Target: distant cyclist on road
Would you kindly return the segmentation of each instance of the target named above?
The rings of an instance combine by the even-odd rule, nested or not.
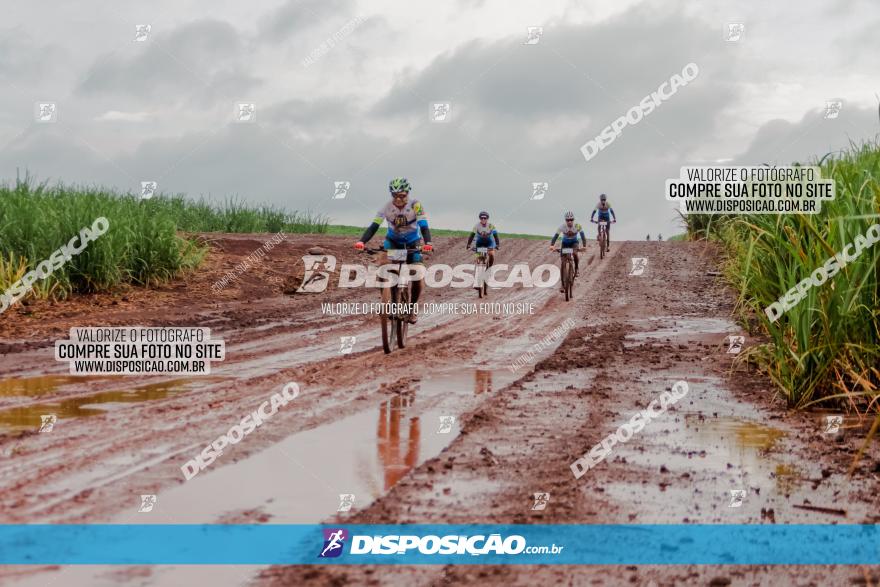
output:
[[[600,196],[599,202],[594,209],[591,216],[591,222],[598,222],[594,219],[598,211],[598,221],[604,221],[608,222],[606,229],[607,242],[606,247],[606,252],[610,250],[610,223],[612,222],[611,217],[616,224],[616,216],[613,210],[607,200],[607,196],[603,192]]]
[[[573,248],[573,258],[575,265],[575,277],[578,277],[578,270],[579,258],[577,253],[578,235],[586,248],[586,238],[582,226],[575,222],[575,217],[573,212],[567,211],[564,217],[565,222],[558,228],[556,234],[552,237],[550,245],[550,251],[556,251],[555,244],[560,235],[562,237],[561,248]]]
[[[471,243],[476,235],[476,248],[484,247],[488,248],[489,265],[494,264],[494,250],[500,250],[500,238],[494,225],[488,222],[489,218],[489,213],[482,210],[479,214],[479,222],[475,224],[468,238],[466,248],[470,251]]]
[[[432,252],[431,236],[426,214],[419,200],[409,200],[408,195],[412,187],[406,178],[396,177],[389,182],[389,189],[392,200],[379,210],[372,222],[355,245],[355,249],[364,251],[365,245],[377,232],[383,220],[387,221],[388,228],[383,246],[385,251],[416,246],[424,239],[423,251]],[[422,279],[411,281],[411,304],[417,304],[421,292]],[[422,257],[418,250],[412,254],[412,264],[422,264]],[[379,263],[383,265],[387,263],[387,253],[383,253]],[[410,323],[415,323],[417,318],[414,312],[409,318]]]

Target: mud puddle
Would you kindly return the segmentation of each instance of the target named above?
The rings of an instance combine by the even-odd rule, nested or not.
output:
[[[187,482],[160,495],[157,508],[148,516],[142,516],[144,523],[213,523],[241,511],[257,511],[259,520],[277,523],[316,523],[337,513],[347,499],[351,512],[364,507],[393,487],[409,470],[437,454],[459,434],[459,415],[479,401],[479,396],[509,383],[514,378],[506,372],[470,369],[467,373],[454,373],[424,378],[415,390],[386,398],[376,407],[310,430],[298,433],[232,466],[216,463]],[[217,460],[234,458],[234,448]],[[180,464],[184,464],[186,455],[181,455]]]
[[[223,466],[223,460],[234,456],[234,449],[221,457],[212,466],[185,483],[160,493],[151,512],[119,515],[112,523],[198,524],[203,523],[316,523],[347,511],[354,514],[385,493],[416,466],[433,457],[458,436],[460,415],[515,379],[508,371],[466,369],[424,378],[415,390],[386,397],[375,407],[319,427],[296,434],[232,466]],[[117,585],[124,579],[152,587],[188,584],[197,579],[217,587],[244,585],[264,567],[236,565],[223,568],[200,566],[106,567],[101,566],[67,567],[51,577],[62,584]],[[17,585],[45,585],[46,575],[40,574]],[[195,448],[191,454],[182,454],[177,458],[181,465],[198,452]]]
[[[82,396],[0,410],[0,434],[28,430],[39,430],[46,420],[43,416],[56,416],[52,423],[65,419],[86,417],[103,414],[109,410],[133,403],[145,402],[163,399],[172,394],[184,392],[204,383],[208,378],[197,379],[177,379],[139,386],[129,389],[104,391]],[[73,383],[67,377],[57,376],[49,376],[36,378],[7,380],[0,383],[7,392],[6,396],[19,395],[42,395],[56,390],[62,385]],[[81,385],[97,379],[78,377],[73,379]]]

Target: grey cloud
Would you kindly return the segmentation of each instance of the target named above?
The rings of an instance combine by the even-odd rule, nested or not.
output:
[[[251,76],[241,73],[238,62],[243,44],[238,32],[228,23],[216,20],[201,20],[186,24],[163,35],[159,33],[143,44],[143,49],[130,58],[115,54],[101,56],[88,71],[78,88],[79,92],[86,95],[95,95],[105,93],[127,94],[132,96],[149,97],[164,96],[171,99],[167,92],[170,88],[178,92],[213,84],[222,85],[232,79],[246,87],[256,80]]]
[[[279,43],[295,38],[300,33],[335,15],[341,17],[345,16],[344,21],[356,15],[352,14],[354,4],[352,0],[289,0],[260,20],[259,33],[259,38],[264,41]]]

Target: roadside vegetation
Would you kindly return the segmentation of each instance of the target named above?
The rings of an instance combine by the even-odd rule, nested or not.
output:
[[[180,234],[202,232],[271,232],[304,233],[327,232],[327,220],[319,216],[287,211],[271,206],[252,206],[230,199],[219,205],[203,200],[193,201],[180,196],[156,196],[147,200],[97,187],[37,184],[28,178],[13,185],[0,185],[0,294],[84,229],[101,217],[108,218],[110,229],[90,243],[81,253],[74,256],[45,279],[36,279],[31,295],[41,298],[63,299],[72,293],[104,291],[123,284],[148,286],[163,282],[199,265],[208,249],[198,239]]]
[[[823,178],[832,177],[836,184],[836,199],[822,203],[822,212],[815,215],[688,215],[683,217],[690,238],[721,241],[726,251],[725,275],[739,293],[737,311],[752,333],[764,334],[770,342],[752,348],[744,358],[758,362],[780,388],[791,406],[802,407],[819,403],[861,411],[880,411],[880,244],[869,247],[820,287],[812,287],[802,301],[771,323],[764,310],[872,226],[880,221],[880,144],[851,145],[841,154],[826,156],[811,165],[820,165]],[[880,422],[879,415],[871,433]]]

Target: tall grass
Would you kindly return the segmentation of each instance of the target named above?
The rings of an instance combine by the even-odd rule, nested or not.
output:
[[[836,185],[836,200],[823,202],[821,213],[814,215],[784,214],[780,215],[704,216],[691,215],[684,217],[692,238],[710,238],[720,240],[727,249],[726,275],[739,291],[737,307],[741,315],[769,337],[771,341],[754,349],[750,356],[758,361],[783,392],[791,406],[801,407],[820,402],[878,409],[880,391],[880,244],[864,249],[860,256],[819,287],[812,287],[805,298],[772,324],[763,310],[876,223],[880,223],[880,144],[851,145],[850,150],[815,163],[821,166],[823,178],[832,177]]]
[[[164,281],[200,263],[206,249],[194,239],[180,237],[177,232],[326,232],[326,218],[308,214],[290,213],[271,206],[253,207],[231,199],[220,205],[214,205],[204,200],[190,201],[181,196],[166,197],[160,196],[147,200],[101,188],[38,184],[28,178],[13,185],[0,185],[0,294],[16,281],[98,218],[106,217],[111,227],[46,279],[35,281],[33,296],[62,298],[75,291],[89,292],[109,289],[124,283],[149,285]]]

